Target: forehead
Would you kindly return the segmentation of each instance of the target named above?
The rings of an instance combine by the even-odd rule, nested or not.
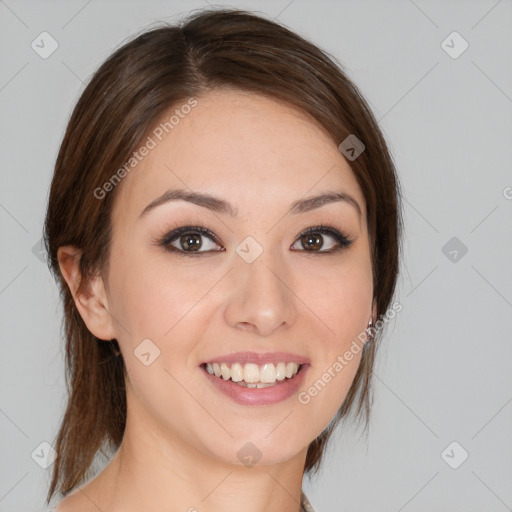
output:
[[[196,106],[184,110],[169,123],[170,118],[176,110],[180,111],[180,105],[176,105],[162,117],[150,134],[152,147],[136,167],[122,181],[114,207],[113,220],[122,215],[124,219],[137,217],[147,204],[167,190],[177,188],[209,193],[226,199],[235,205],[242,215],[259,208],[263,212],[268,211],[270,203],[287,205],[306,195],[333,190],[347,192],[357,200],[364,212],[364,198],[352,170],[327,132],[305,113],[285,103],[257,94],[234,90],[220,89],[197,98]]]

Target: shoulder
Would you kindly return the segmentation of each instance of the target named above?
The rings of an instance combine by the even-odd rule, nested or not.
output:
[[[314,508],[309,501],[307,497],[304,493],[302,493],[301,498],[301,511],[299,512],[317,512]]]

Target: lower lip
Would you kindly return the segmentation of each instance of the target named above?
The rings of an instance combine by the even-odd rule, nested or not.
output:
[[[310,364],[303,364],[300,370],[293,378],[280,381],[274,386],[263,388],[247,388],[239,385],[230,380],[224,380],[223,378],[212,375],[207,372],[205,367],[200,367],[211,383],[220,391],[237,403],[243,405],[267,405],[277,403],[287,399],[296,393],[303,381],[306,372]]]

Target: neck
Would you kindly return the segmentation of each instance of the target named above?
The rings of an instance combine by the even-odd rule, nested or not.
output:
[[[168,433],[163,434],[155,425],[140,421],[132,422],[128,416],[122,444],[112,460],[97,478],[95,489],[102,498],[97,504],[110,512],[125,512],[145,510],[180,510],[190,512],[239,511],[242,505],[245,512],[300,512],[302,481],[307,447],[290,459],[274,464],[246,466],[242,464],[234,464],[220,460],[205,449],[201,450]]]

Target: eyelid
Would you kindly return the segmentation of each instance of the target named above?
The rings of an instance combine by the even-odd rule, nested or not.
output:
[[[161,246],[166,250],[185,255],[190,255],[194,256],[199,255],[210,254],[212,251],[189,252],[178,249],[170,245],[171,242],[178,238],[183,234],[188,233],[195,233],[206,236],[212,239],[217,245],[221,245],[221,244],[217,236],[205,226],[200,223],[194,224],[181,224],[167,229],[164,235],[153,240],[154,244]],[[222,249],[215,252],[221,252],[225,249]]]
[[[199,251],[185,251],[169,245],[183,234],[188,233],[194,233],[206,236],[218,245],[222,246],[218,237],[209,229],[201,223],[183,223],[181,222],[167,228],[164,235],[153,239],[153,243],[158,246],[163,247],[166,251],[185,256],[198,256],[210,254],[214,252],[224,252],[225,248],[217,250]],[[295,238],[292,246],[298,242],[300,238],[309,234],[317,233],[329,236],[336,240],[337,244],[335,248],[328,250],[312,251],[291,249],[295,252],[302,252],[313,255],[332,254],[349,247],[355,241],[342,231],[331,225],[321,223],[317,225],[311,226],[301,231]]]
[[[297,252],[303,252],[309,255],[310,254],[314,256],[324,254],[333,254],[349,247],[355,240],[346,235],[343,231],[336,228],[330,225],[321,223],[310,227],[298,234],[292,246],[303,236],[310,234],[318,233],[323,235],[327,235],[335,239],[338,245],[332,249],[324,251],[314,251],[300,250]]]

